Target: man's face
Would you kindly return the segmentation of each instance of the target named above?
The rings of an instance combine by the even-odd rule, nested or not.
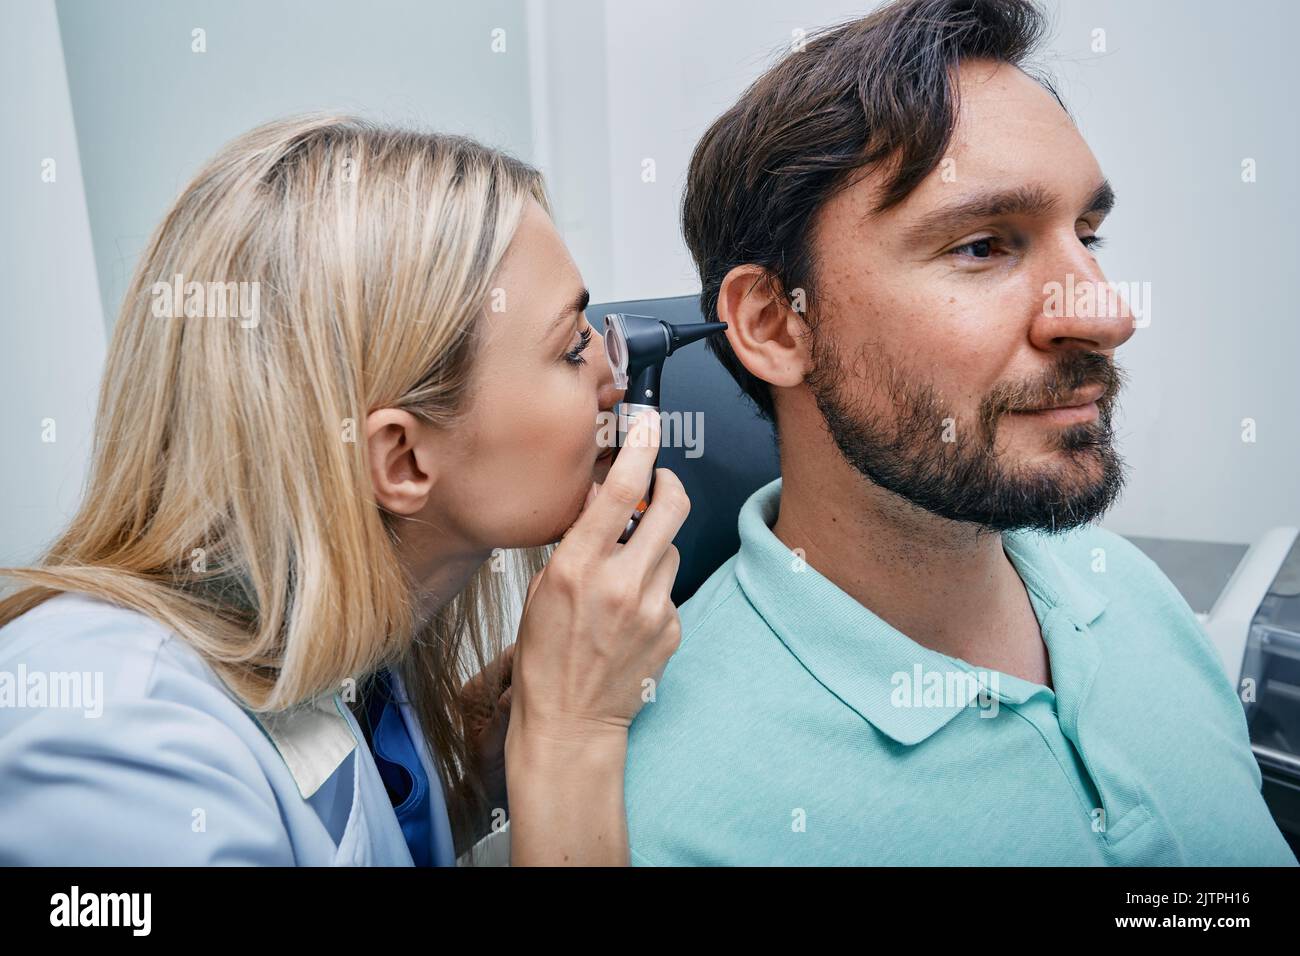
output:
[[[1073,296],[1063,308],[1051,308],[1050,283],[1077,290],[1106,280],[1089,248],[1109,205],[1104,178],[1085,142],[1052,96],[1015,67],[976,60],[958,70],[962,111],[945,161],[900,204],[878,217],[870,214],[882,180],[876,171],[834,196],[821,210],[812,233],[817,265],[811,311],[821,322],[811,346],[815,370],[806,378],[831,434],[848,461],[868,479],[937,515],[1000,530],[1019,528],[1062,531],[1090,522],[1108,509],[1123,485],[1123,463],[1112,446],[1112,414],[1122,378],[1112,354],[1134,331],[1128,308],[1077,308]],[[957,219],[940,215],[955,205],[1003,194],[1005,199]],[[1081,402],[1086,406],[1045,413],[1026,410]]]

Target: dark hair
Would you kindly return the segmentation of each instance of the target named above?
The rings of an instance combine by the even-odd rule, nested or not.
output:
[[[766,268],[773,289],[786,297],[803,288],[807,303],[813,299],[814,264],[809,238],[814,215],[837,190],[854,182],[853,171],[889,161],[891,173],[875,211],[882,212],[901,202],[940,163],[951,138],[958,107],[954,67],[964,59],[989,59],[1021,67],[1044,33],[1044,16],[1032,0],[902,0],[885,5],[868,16],[817,32],[755,81],[728,111],[713,123],[693,151],[682,208],[683,231],[702,280],[701,307],[705,317],[715,322],[722,279],[737,265],[752,263]],[[769,422],[776,419],[768,384],[747,371],[724,336],[711,336],[707,345]],[[1033,77],[1061,102],[1049,79]]]

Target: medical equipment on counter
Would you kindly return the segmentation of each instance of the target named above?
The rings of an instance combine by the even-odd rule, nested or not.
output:
[[[1250,547],[1139,538],[1130,538],[1153,559],[1187,599],[1221,657],[1225,670],[1243,703],[1253,751],[1263,775],[1263,794],[1279,826],[1295,846],[1300,840],[1300,536],[1294,526],[1271,529]]]

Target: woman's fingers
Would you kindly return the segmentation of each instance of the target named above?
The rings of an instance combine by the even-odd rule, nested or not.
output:
[[[680,480],[670,469],[658,468],[655,472],[655,487],[652,501],[632,537],[624,547],[624,554],[643,563],[647,574],[676,536],[689,513],[691,503]]]
[[[521,616],[526,616],[535,594],[541,586],[542,579],[549,564],[543,566],[533,577],[528,586],[523,604]]]
[[[665,601],[665,608],[671,605],[673,588],[680,564],[680,553],[676,547],[669,544],[650,571],[645,584],[644,593],[656,597],[662,595]]]
[[[498,660],[498,669],[496,677],[498,687],[508,688],[512,681],[514,657],[516,645],[513,641],[505,647]]]
[[[557,548],[575,552],[580,559],[600,560],[612,552],[629,519],[647,492],[660,443],[658,413],[652,410],[640,415],[619,451],[596,497],[577,520]]]

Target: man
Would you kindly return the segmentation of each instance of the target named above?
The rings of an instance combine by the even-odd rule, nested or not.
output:
[[[702,277],[704,313],[730,325],[711,349],[776,429],[783,477],[752,495],[739,516],[741,547],[682,608],[683,643],[631,731],[626,791],[635,864],[1296,864],[1263,799],[1240,702],[1190,608],[1154,564],[1121,537],[1093,526],[1122,488],[1124,467],[1112,444],[1112,415],[1122,379],[1113,352],[1134,333],[1134,317],[1108,300],[1059,291],[1107,288],[1092,250],[1114,194],[1054,92],[1019,67],[1043,30],[1038,10],[1021,0],[910,0],[819,35],[762,76],[706,133],[692,159],[683,211],[686,237]]]

